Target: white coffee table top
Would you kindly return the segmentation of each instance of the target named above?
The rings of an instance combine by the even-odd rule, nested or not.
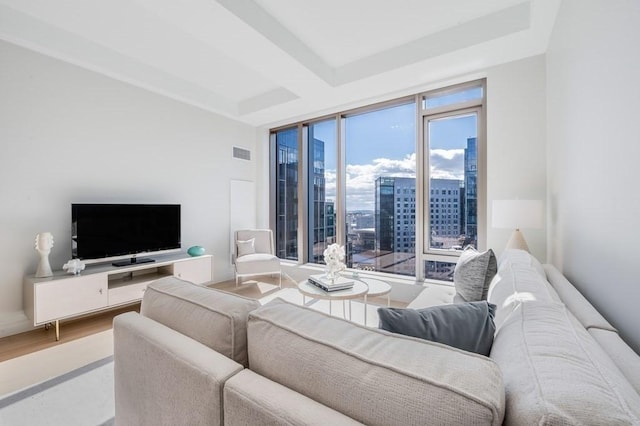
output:
[[[315,299],[334,300],[347,300],[361,297],[368,292],[369,288],[365,283],[360,280],[354,280],[354,287],[347,289],[328,292],[317,287],[305,280],[299,283],[298,286],[299,291],[304,295]]]
[[[389,294],[391,291],[391,286],[386,282],[379,279],[364,277],[358,277],[353,279],[355,280],[363,282],[368,286],[368,290],[367,295],[370,296],[381,296]]]

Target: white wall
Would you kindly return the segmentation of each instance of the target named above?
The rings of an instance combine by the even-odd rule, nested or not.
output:
[[[80,68],[4,42],[0,42],[0,222],[0,256],[2,267],[0,283],[0,336],[22,331],[26,323],[22,308],[22,280],[24,275],[34,273],[39,259],[33,245],[35,236],[40,231],[52,231],[55,242],[50,258],[53,269],[59,269],[70,257],[70,203],[81,202],[181,203],[182,207],[182,248],[198,244],[215,256],[214,279],[218,281],[233,277],[229,259],[229,187],[231,179],[255,180],[255,161],[232,160],[232,145],[241,146],[255,151],[255,129],[251,127],[145,91]]]
[[[551,262],[560,269],[620,332],[621,336],[640,353],[640,289],[637,266],[639,236],[640,198],[637,186],[637,173],[640,156],[639,104],[640,99],[640,4],[637,0],[595,1],[564,0],[559,12],[547,55],[548,97],[548,145],[550,222],[548,243]]]
[[[546,206],[546,135],[545,56],[541,55],[487,69],[487,202],[488,206],[487,225],[487,246],[491,248],[499,255],[503,251],[513,230],[491,228],[492,201],[506,199],[529,199],[542,200]],[[545,229],[522,229],[523,233],[532,254],[543,263],[547,258]]]

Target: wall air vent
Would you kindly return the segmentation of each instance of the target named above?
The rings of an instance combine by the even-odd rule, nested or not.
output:
[[[251,151],[247,149],[233,146],[233,158],[245,160],[251,161]]]

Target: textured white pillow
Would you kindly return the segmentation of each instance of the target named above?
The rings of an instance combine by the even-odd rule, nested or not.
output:
[[[489,285],[497,272],[497,263],[495,255],[491,249],[481,253],[476,250],[472,246],[468,246],[461,254],[454,270],[454,284],[458,295],[468,302],[486,300],[488,292]]]
[[[250,254],[254,254],[255,252],[255,238],[251,238],[251,239],[244,241],[237,240],[237,256],[239,257]]]

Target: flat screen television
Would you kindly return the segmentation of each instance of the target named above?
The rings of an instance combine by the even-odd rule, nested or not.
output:
[[[152,262],[154,259],[137,257],[141,254],[157,254],[178,251],[181,247],[181,206],[177,204],[72,204],[72,257],[91,263],[120,260],[113,265],[121,266],[137,263]]]

